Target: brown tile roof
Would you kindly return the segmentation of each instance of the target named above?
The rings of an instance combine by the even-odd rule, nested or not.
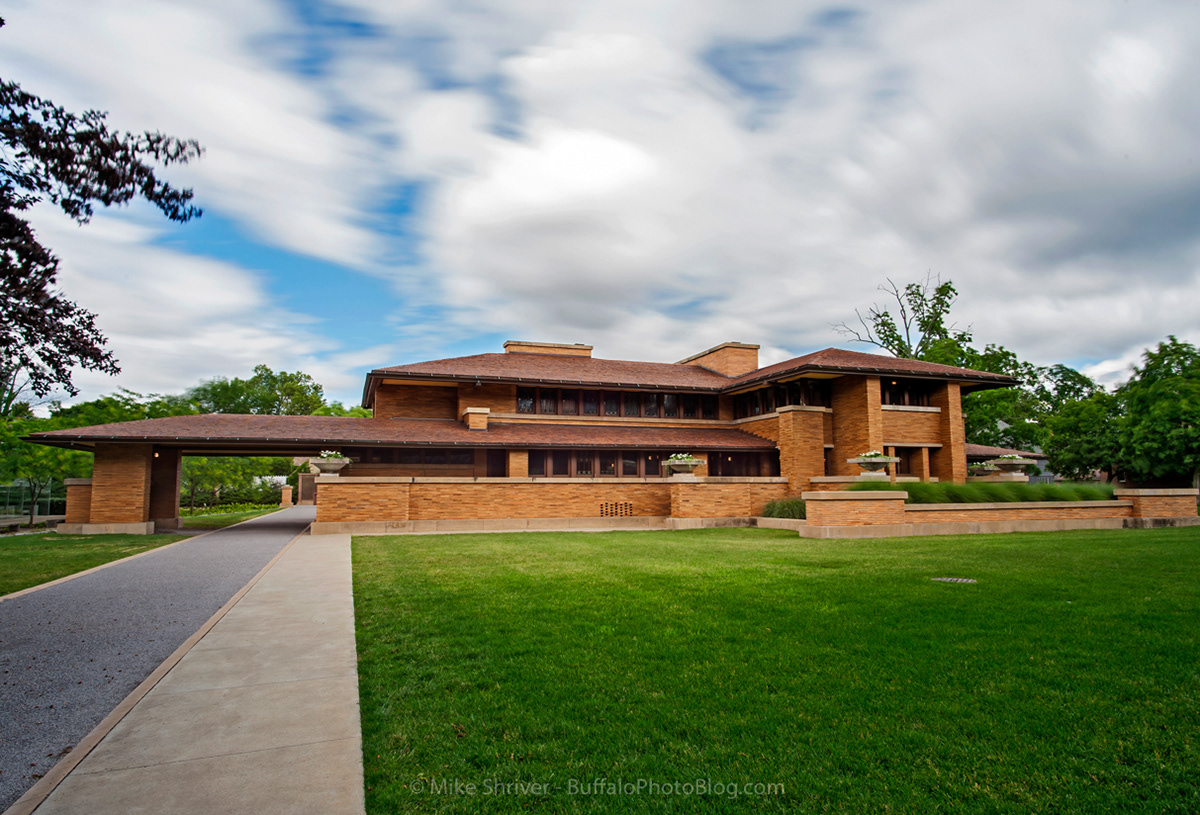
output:
[[[964,445],[965,454],[968,459],[975,458],[984,459],[1004,455],[1018,455],[1033,459],[1044,459],[1048,457],[1041,453],[1008,448],[994,447],[969,443]]]
[[[441,379],[478,379],[513,381],[520,380],[535,384],[541,382],[570,385],[631,386],[709,390],[719,390],[730,382],[725,376],[701,367],[676,364],[601,359],[579,356],[521,353],[489,353],[375,369],[370,377],[402,376]]]
[[[930,376],[939,378],[1013,385],[1017,384],[1017,380],[1004,375],[944,365],[917,360],[905,359],[832,348],[822,350],[788,360],[750,372],[733,380],[730,387],[738,387],[787,374],[808,371],[827,371],[833,373],[875,373],[899,375]]]
[[[604,387],[641,387],[718,392],[789,374],[816,371],[834,373],[869,373],[933,377],[1005,386],[1016,384],[1016,380],[1003,375],[937,364],[832,348],[820,351],[798,357],[733,378],[693,365],[600,359],[580,356],[516,353],[492,353],[423,362],[377,369],[369,373],[364,392],[364,404],[368,404],[374,387],[380,379],[391,377],[424,378],[435,380],[478,380]]]
[[[208,414],[151,419],[30,434],[28,440],[60,446],[89,447],[97,442],[140,442],[166,444],[190,449],[255,450],[304,451],[344,445],[453,445],[523,447],[579,447],[771,450],[775,445],[768,440],[732,428],[601,425],[569,425],[491,422],[488,431],[471,431],[458,421],[434,419],[381,419],[309,416],[283,416]]]

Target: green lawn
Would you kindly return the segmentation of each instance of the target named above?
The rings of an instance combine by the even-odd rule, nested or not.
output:
[[[280,507],[274,507],[241,512],[227,513],[214,513],[182,517],[182,523],[184,527],[205,529],[222,528],[247,520],[278,511]]]
[[[35,535],[0,536],[0,596],[53,580],[180,540],[178,535],[102,535],[74,536],[52,533]]]
[[[743,529],[673,532],[371,537],[354,538],[355,594],[368,812],[1083,812],[1200,812],[1200,528],[844,541],[802,540],[785,531]],[[718,784],[783,784],[783,794],[688,796],[673,786],[697,780]],[[643,785],[643,794],[610,794],[617,779]],[[933,583],[932,577],[974,577],[976,584]],[[515,783],[548,785],[525,795]]]

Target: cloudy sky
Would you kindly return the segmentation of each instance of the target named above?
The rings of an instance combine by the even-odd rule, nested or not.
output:
[[[37,212],[34,226],[62,260],[61,283],[69,296],[95,312],[125,370],[120,377],[77,376],[86,398],[124,387],[143,392],[176,393],[212,376],[247,376],[256,363],[312,373],[333,397],[356,402],[366,369],[497,349],[508,338],[593,344],[596,356],[672,361],[727,339],[762,344],[764,363],[846,342],[831,327],[881,298],[877,285],[941,275],[962,292],[954,314],[982,342],[998,342],[1037,363],[1068,362],[1111,381],[1167,333],[1200,343],[1200,8],[1177,2],[911,0],[848,5],[769,0],[424,2],[420,0],[188,0],[16,0],[4,4],[0,75],[72,109],[106,109],[114,126],[197,138],[207,150],[201,161],[166,176],[195,190],[205,216],[181,227],[143,206],[103,212],[82,229],[51,210]]]

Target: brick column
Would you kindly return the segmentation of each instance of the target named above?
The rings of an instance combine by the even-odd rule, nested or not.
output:
[[[281,494],[280,507],[292,507],[292,501],[293,489],[290,485],[286,485],[281,488]]]
[[[1113,496],[1119,499],[1129,499],[1133,501],[1132,516],[1136,518],[1163,517],[1197,518],[1197,497],[1200,491],[1193,489],[1116,489]]]
[[[932,451],[930,457],[931,475],[943,482],[966,483],[967,467],[965,449],[965,430],[961,407],[961,393],[959,384],[951,382],[936,389],[930,397],[930,405],[940,408],[939,441],[943,446]]]
[[[779,437],[777,441],[780,455],[780,475],[788,479],[789,494],[798,494],[809,488],[809,478],[824,475],[824,429],[825,413],[823,409],[799,406],[786,406],[779,409]]]
[[[529,450],[507,450],[507,477],[528,477]]]
[[[880,377],[864,377],[847,375],[833,381],[832,388],[833,432],[833,475],[857,475],[860,471],[857,465],[848,463],[847,460],[869,450],[883,450],[883,428],[880,381]]]
[[[919,455],[913,458],[913,463],[915,471],[913,475],[917,476],[922,482],[928,482],[931,476],[930,467],[930,450],[926,446],[919,449]]]
[[[151,477],[152,444],[141,444],[100,443],[95,446],[93,469],[90,515],[90,524],[120,524],[145,523],[149,521]]]
[[[154,521],[158,529],[176,529],[181,527],[179,507],[181,482],[181,467],[182,459],[179,449],[156,447],[151,457],[151,477],[149,499],[149,520]]]
[[[65,479],[64,484],[66,488],[66,506],[64,524],[84,524],[90,522],[91,489],[93,479],[87,478],[80,478],[76,479]]]
[[[889,490],[875,491],[854,491],[806,492],[802,496],[806,503],[807,526],[831,526],[891,524],[905,524],[906,520],[904,505],[907,495],[905,491]]]

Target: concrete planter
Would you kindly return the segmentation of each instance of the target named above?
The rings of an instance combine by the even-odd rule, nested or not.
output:
[[[859,457],[846,459],[848,463],[853,463],[857,464],[865,471],[870,473],[883,471],[889,464],[898,463],[900,459],[896,457],[888,457]]]
[[[1007,474],[1019,474],[1028,466],[1038,464],[1034,459],[994,459],[986,461],[985,465],[995,467]]]
[[[703,459],[691,459],[669,460],[663,462],[671,475],[692,475],[696,469],[704,463]]]
[[[308,463],[312,467],[322,474],[327,475],[337,475],[340,470],[350,463],[350,459],[346,458],[311,458]]]

